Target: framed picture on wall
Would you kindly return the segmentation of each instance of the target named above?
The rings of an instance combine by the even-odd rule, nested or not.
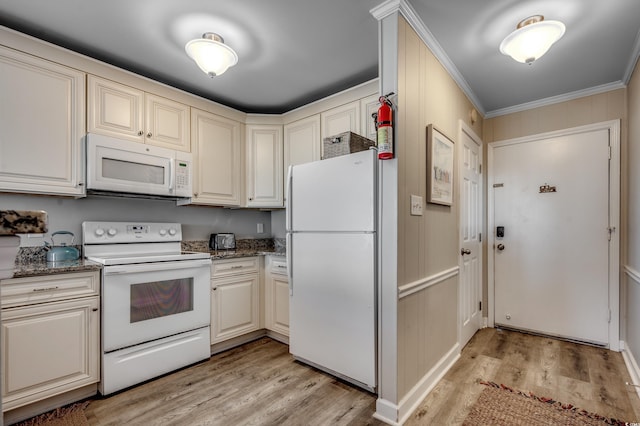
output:
[[[451,206],[453,201],[454,175],[454,144],[452,140],[448,138],[431,124],[427,128],[427,193],[429,203]]]

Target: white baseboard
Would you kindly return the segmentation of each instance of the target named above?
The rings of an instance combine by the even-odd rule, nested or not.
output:
[[[390,401],[380,398],[378,398],[376,402],[376,411],[373,416],[375,418],[387,424],[394,426],[400,426],[400,424],[394,419],[398,419],[398,406]]]
[[[640,398],[640,382],[640,369],[632,353],[627,349],[622,350],[622,355],[626,366],[632,381],[631,384],[636,385],[635,388],[636,392]],[[623,347],[627,347],[624,344]]]
[[[403,425],[424,399],[433,389],[446,373],[460,357],[461,347],[457,342],[440,360],[408,393],[397,405],[387,400],[379,398],[376,403],[376,412],[373,417],[390,425]]]
[[[457,342],[440,360],[409,392],[400,402],[398,413],[399,423],[402,424],[410,417],[424,399],[433,389],[446,373],[460,357],[461,347]]]

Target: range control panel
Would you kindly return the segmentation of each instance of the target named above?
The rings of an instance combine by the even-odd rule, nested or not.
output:
[[[178,242],[182,240],[181,223],[155,223],[113,222],[83,222],[82,227],[84,244],[103,244],[126,243],[163,242]]]

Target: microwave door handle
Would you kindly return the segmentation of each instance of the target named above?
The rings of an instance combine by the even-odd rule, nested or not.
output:
[[[170,158],[169,165],[169,192],[173,192],[175,184],[175,175],[174,170],[175,166],[174,162],[174,158]]]

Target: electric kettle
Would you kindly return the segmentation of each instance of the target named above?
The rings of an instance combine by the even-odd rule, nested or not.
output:
[[[51,236],[52,246],[45,242],[45,246],[47,250],[46,257],[47,262],[55,262],[64,261],[75,260],[79,258],[79,251],[77,248],[68,246],[64,242],[59,246],[55,246],[54,236],[59,235],[71,235],[71,240],[70,244],[72,245],[75,238],[73,233],[69,231],[55,231]]]

